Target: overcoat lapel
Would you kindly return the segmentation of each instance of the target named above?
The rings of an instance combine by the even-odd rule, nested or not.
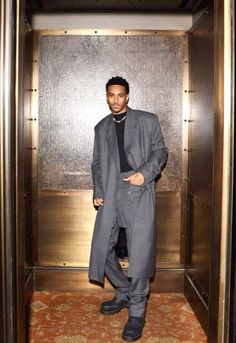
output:
[[[115,125],[113,120],[113,116],[111,113],[110,116],[108,120],[106,137],[109,149],[112,156],[115,162],[118,169],[119,171],[120,169],[120,164],[118,147],[116,134]]]
[[[134,111],[128,107],[126,120],[124,134],[124,149],[127,157],[128,159],[129,154],[132,144],[137,128],[137,118],[135,115]]]

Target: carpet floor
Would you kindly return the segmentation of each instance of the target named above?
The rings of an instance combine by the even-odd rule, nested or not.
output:
[[[121,337],[123,328],[127,320],[128,314],[128,309],[124,309],[115,315],[107,316],[102,315],[99,311],[101,303],[113,297],[111,292],[103,291],[86,290],[74,292],[34,292],[30,305],[29,332],[29,343],[116,343],[120,343],[124,342]],[[149,298],[146,319],[146,323],[143,331],[143,335],[138,342],[142,343],[177,343],[181,342],[186,343],[204,343],[208,341],[200,325],[186,299],[182,294],[174,293],[152,293]]]

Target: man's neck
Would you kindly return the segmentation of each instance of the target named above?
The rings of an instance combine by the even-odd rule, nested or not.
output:
[[[112,112],[113,115],[119,115],[126,114],[127,113],[127,109],[125,110],[121,111],[123,112],[116,113]]]

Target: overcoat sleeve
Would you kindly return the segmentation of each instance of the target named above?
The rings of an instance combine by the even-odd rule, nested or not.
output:
[[[93,199],[98,198],[103,198],[102,183],[101,178],[100,159],[100,151],[98,139],[97,134],[95,129],[94,143],[93,152],[93,158],[91,166],[92,172],[93,185],[94,185]]]
[[[148,160],[136,170],[141,173],[144,177],[146,183],[149,183],[153,181],[161,172],[162,168],[165,164],[167,159],[168,154],[168,150],[165,146],[164,140],[160,124],[157,116],[155,115],[153,118],[151,137],[151,151]]]

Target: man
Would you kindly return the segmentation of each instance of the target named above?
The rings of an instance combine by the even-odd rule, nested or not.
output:
[[[149,291],[149,279],[155,272],[156,222],[155,178],[160,174],[167,158],[167,152],[157,116],[148,112],[133,110],[127,106],[129,95],[129,83],[124,79],[118,76],[110,79],[106,85],[107,103],[112,113],[101,120],[95,127],[94,151],[92,165],[92,173],[94,185],[93,203],[98,209],[96,219],[91,250],[89,273],[89,278],[103,284],[104,273],[116,289],[115,297],[111,300],[103,303],[100,312],[107,315],[116,313],[125,307],[129,307],[129,317],[122,334],[123,340],[134,341],[141,337],[145,321],[146,302]],[[129,261],[128,278],[124,276],[123,271],[118,261],[114,248],[117,242],[120,227],[126,228],[127,241]]]

